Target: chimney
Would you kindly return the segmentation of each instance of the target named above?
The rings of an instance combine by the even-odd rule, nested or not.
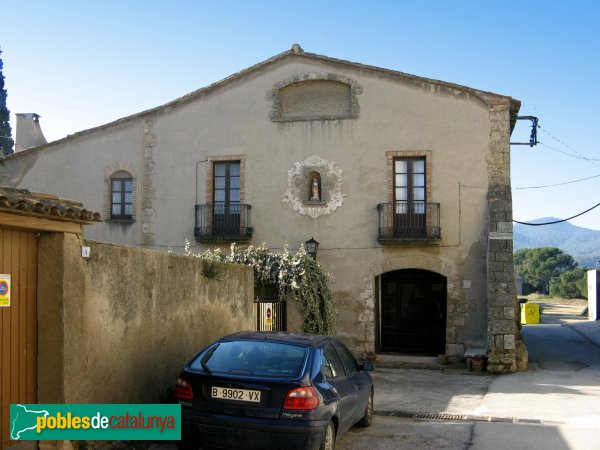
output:
[[[19,114],[16,114],[17,119],[16,126],[15,153],[25,149],[42,145],[47,143],[40,126],[39,121],[40,115],[33,113],[23,113]]]

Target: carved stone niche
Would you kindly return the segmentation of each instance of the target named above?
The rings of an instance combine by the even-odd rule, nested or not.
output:
[[[283,202],[288,204],[297,212],[302,215],[307,215],[313,218],[329,214],[342,206],[345,195],[342,191],[342,171],[334,162],[322,159],[315,154],[304,161],[296,162],[293,167],[288,170],[288,185],[282,196]],[[313,186],[316,181],[316,187]]]
[[[326,193],[323,188],[323,181],[320,173],[316,170],[311,170],[311,168],[306,168],[303,170],[304,174],[303,178],[306,183],[307,192],[306,199],[304,202],[305,204],[316,205],[326,205]]]

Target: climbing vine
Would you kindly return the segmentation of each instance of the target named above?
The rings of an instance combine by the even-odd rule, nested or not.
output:
[[[295,254],[290,253],[289,248],[285,247],[282,253],[275,253],[263,246],[238,248],[235,244],[231,245],[229,255],[221,249],[207,250],[198,254],[193,254],[190,249],[189,242],[186,242],[185,251],[187,255],[199,258],[209,262],[219,262],[243,264],[253,268],[255,281],[259,283],[277,286],[280,298],[283,300],[289,291],[292,299],[298,303],[304,315],[303,332],[331,335],[335,334],[335,315],[333,299],[328,283],[330,277],[320,264],[307,255],[302,246]]]

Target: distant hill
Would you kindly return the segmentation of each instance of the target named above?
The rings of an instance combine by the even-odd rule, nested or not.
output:
[[[555,247],[560,249],[571,256],[578,262],[580,267],[595,268],[596,261],[600,260],[600,231],[580,227],[573,225],[568,222],[562,222],[557,224],[540,226],[531,226],[514,223],[514,251],[524,248],[549,247]],[[555,221],[560,219],[551,218],[542,218],[530,221],[532,223],[542,223]]]

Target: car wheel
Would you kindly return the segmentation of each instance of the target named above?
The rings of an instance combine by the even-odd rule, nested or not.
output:
[[[177,449],[180,450],[196,450],[199,448],[198,443],[195,439],[183,439],[181,440],[176,442]]]
[[[332,421],[329,421],[325,433],[324,439],[320,450],[334,450],[335,446],[335,427]]]
[[[373,390],[371,390],[365,410],[363,417],[359,420],[358,425],[364,427],[368,427],[372,424],[374,411],[373,398]]]

